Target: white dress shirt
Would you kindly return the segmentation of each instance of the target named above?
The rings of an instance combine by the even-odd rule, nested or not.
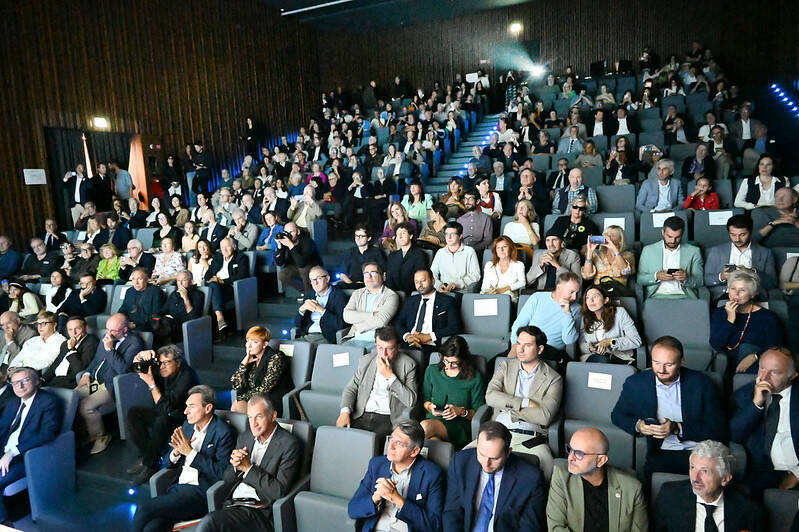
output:
[[[742,130],[742,134],[741,136],[742,140],[747,140],[751,139],[751,121],[747,120],[741,119]]]
[[[27,399],[21,401],[19,409],[24,405],[19,424],[14,432],[10,434],[4,449],[4,453],[11,452],[13,458],[21,454],[17,447],[20,434],[25,422],[27,416],[30,411],[31,406],[36,394],[35,392],[34,395]]]
[[[696,509],[695,532],[705,532],[705,528],[706,510],[704,504],[710,504],[716,506],[716,509],[713,513],[713,518],[717,526],[718,532],[725,532],[724,523],[724,503],[723,490],[721,494],[714,502],[707,503],[697,495],[696,498]]]
[[[601,122],[595,122],[594,125],[592,136],[595,136],[604,135],[603,126],[603,122],[599,121]]]
[[[516,387],[514,391],[514,396],[522,398],[521,405],[522,408],[528,408],[530,403],[529,394],[530,387],[540,365],[540,361],[534,369],[529,372],[525,371],[521,364],[518,373]],[[501,423],[509,429],[514,429],[530,431],[540,430],[539,426],[520,419],[514,422],[511,416],[510,410],[506,410],[497,416],[496,421]]]
[[[55,376],[66,376],[68,373],[70,361],[70,356],[75,353],[79,346],[83,343],[87,336],[83,336],[75,345],[72,349],[68,349],[67,353],[55,370]]]
[[[733,264],[737,266],[741,266],[752,269],[752,259],[751,242],[743,251],[739,250],[735,245],[731,245],[731,249],[728,264]]]
[[[383,415],[390,415],[390,395],[389,388],[397,378],[396,375],[392,375],[390,379],[385,378],[379,371],[376,371],[375,378],[369,397],[365,406],[365,411]],[[376,358],[374,363],[377,364]]]
[[[46,369],[54,362],[60,352],[61,346],[67,339],[59,333],[55,332],[45,341],[41,336],[34,336],[24,343],[18,355],[13,359],[13,365],[16,367],[28,366],[39,371]]]
[[[255,488],[247,483],[247,476],[252,469],[252,465],[256,465],[260,464],[275,432],[275,428],[266,440],[262,443],[256,438],[250,454],[250,459],[251,465],[243,475],[243,482],[240,482],[233,492],[231,498],[234,499],[255,499],[260,500]]]
[[[777,427],[777,431],[770,452],[770,456],[775,470],[782,471],[789,471],[799,478],[799,459],[796,454],[793,443],[790,422],[790,411],[791,393],[792,387],[788,386],[786,389],[779,393],[781,399],[779,403],[780,407],[780,413]]]
[[[671,421],[680,423],[684,420],[682,418],[681,397],[681,385],[679,377],[675,382],[668,385],[663,384],[656,377],[657,416],[659,420],[667,419]],[[676,434],[670,434],[662,441],[661,450],[685,450],[692,449],[696,444],[696,442],[685,440],[681,441]]]
[[[681,246],[672,251],[665,247],[665,244],[662,244],[663,248],[663,257],[662,270],[676,269],[680,269],[680,252]],[[656,291],[660,295],[680,295],[685,294],[680,282],[681,281],[674,280],[660,281]]]
[[[199,485],[199,471],[195,468],[191,467],[193,460],[202,449],[202,447],[210,422],[201,430],[194,424],[194,431],[191,443],[192,451],[186,457],[178,480],[178,484]],[[173,450],[170,454],[170,459],[173,464],[178,462],[181,456],[180,454],[176,457]]]
[[[229,265],[233,258],[233,256],[229,259],[223,259],[223,265],[216,274],[217,279],[227,280],[230,276]]]
[[[430,334],[431,340],[427,345],[434,345],[437,338],[432,326],[433,320],[436,291],[433,291],[429,296],[420,298],[420,300],[414,320],[414,325],[411,331],[403,335],[403,340],[406,341],[407,336],[412,333],[417,333]],[[419,315],[421,311],[422,303],[427,300],[421,330],[416,330],[416,325],[419,319]]]
[[[619,135],[623,135],[628,134],[631,132],[630,131],[627,124],[627,117],[618,119],[618,130],[616,134]]]

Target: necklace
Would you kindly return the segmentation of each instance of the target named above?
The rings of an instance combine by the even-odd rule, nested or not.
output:
[[[741,332],[737,343],[733,346],[727,346],[727,350],[731,351],[737,349],[742,342],[744,336],[750,322],[751,317],[752,313],[752,306],[750,303],[750,307],[745,324]]]

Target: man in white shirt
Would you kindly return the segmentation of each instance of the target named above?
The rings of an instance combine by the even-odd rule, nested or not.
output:
[[[47,311],[39,311],[35,322],[39,335],[32,338],[24,344],[18,356],[13,359],[12,366],[17,367],[27,366],[39,371],[45,370],[57,357],[66,338],[56,331],[57,321],[56,315]]]
[[[206,385],[199,385],[189,389],[185,412],[187,421],[173,432],[169,444],[171,451],[162,459],[167,468],[180,468],[179,476],[165,492],[140,504],[133,518],[133,528],[134,532],[170,530],[174,524],[180,521],[201,518],[207,513],[207,503],[206,492],[209,487],[222,478],[225,469],[230,461],[235,439],[234,428],[214,414],[216,397],[213,389]]]
[[[632,131],[628,123],[627,111],[624,107],[620,107],[616,110],[617,114],[616,120],[618,125],[615,135],[624,135],[631,134]]]
[[[605,130],[604,117],[604,110],[600,109],[595,112],[593,128],[591,136],[601,136],[606,134]]]
[[[659,532],[727,532],[745,530],[760,532],[764,530],[764,520],[760,506],[754,503],[731,485],[733,456],[729,449],[719,441],[705,440],[695,446],[690,455],[689,480],[665,483],[655,502],[655,517],[652,529]]]
[[[436,290],[446,293],[451,292],[467,293],[476,291],[477,285],[481,276],[480,268],[475,251],[472,247],[462,244],[461,239],[463,232],[463,226],[457,222],[448,222],[445,227],[445,234],[446,246],[436,252],[431,267],[434,277]]]
[[[267,394],[255,393],[248,402],[247,409],[250,432],[241,434],[230,457],[231,466],[226,469],[219,493],[223,494],[224,506],[206,515],[199,525],[198,532],[221,532],[229,530],[272,530],[272,505],[274,501],[286,495],[296,482],[302,463],[300,445],[296,437],[277,423],[277,413]]]

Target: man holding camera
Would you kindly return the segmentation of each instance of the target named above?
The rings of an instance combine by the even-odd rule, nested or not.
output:
[[[178,347],[173,344],[159,348],[157,352],[152,350],[141,351],[133,359],[133,368],[141,380],[147,385],[153,399],[153,406],[134,406],[128,410],[127,421],[133,443],[141,456],[141,460],[127,470],[127,473],[134,476],[133,485],[143,484],[157,471],[160,453],[172,431],[184,422],[183,406],[187,398],[188,390],[199,383],[198,377],[192,368],[183,362],[182,353]]]
[[[309,278],[309,273],[312,267],[322,265],[322,261],[315,243],[308,233],[301,232],[295,222],[289,222],[284,226],[284,231],[277,234],[275,238],[278,248],[275,258],[275,263],[282,268],[278,274],[279,280],[285,285],[292,285],[303,294],[310,293],[312,289]]]

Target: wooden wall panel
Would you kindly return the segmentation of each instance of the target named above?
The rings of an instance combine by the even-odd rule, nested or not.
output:
[[[364,85],[372,78],[385,86],[397,75],[407,78],[412,85],[429,87],[434,79],[446,82],[453,79],[456,72],[476,71],[479,59],[495,60],[493,50],[497,44],[509,41],[508,26],[515,21],[523,22],[524,29],[518,40],[539,39],[542,61],[550,63],[557,73],[570,63],[582,72],[587,72],[590,63],[597,60],[636,59],[646,45],[653,46],[662,56],[671,53],[685,54],[692,39],[699,39],[714,50],[719,46],[718,0],[699,2],[692,0],[673,0],[669,2],[641,2],[637,0],[620,0],[604,4],[589,0],[539,0],[530,3],[479,13],[429,25],[421,25],[355,35],[340,33],[319,33],[320,84],[328,90],[338,85],[349,86]]]
[[[22,168],[46,168],[43,126],[87,128],[93,115],[107,116],[112,131],[162,136],[166,150],[177,151],[187,140],[203,139],[213,156],[238,160],[244,149],[239,139],[247,116],[252,116],[269,127],[271,136],[294,132],[309,119],[319,98],[315,35],[312,30],[292,20],[281,19],[277,11],[251,0],[196,0],[190,3],[161,0],[64,2],[60,0],[37,0],[0,5],[0,126],[5,135],[0,150],[0,233],[12,235],[18,243],[41,230],[43,218],[52,212],[52,196],[48,187],[24,187]],[[61,177],[47,175],[51,182]]]

